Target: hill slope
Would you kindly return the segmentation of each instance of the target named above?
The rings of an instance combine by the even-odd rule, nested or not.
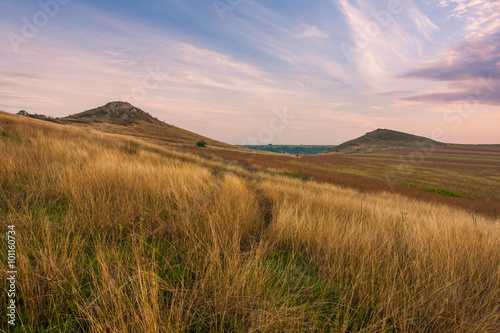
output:
[[[126,138],[138,145],[135,151],[124,149],[124,137],[0,113],[0,217],[5,233],[0,245],[0,253],[9,254],[9,266],[15,266],[15,284],[0,278],[0,290],[15,289],[15,311],[11,312],[18,331],[31,332],[257,332],[498,332],[499,266],[500,230],[499,221],[433,203],[426,203],[387,193],[369,194],[331,185],[291,178],[270,170],[247,168],[241,165],[181,152],[171,147]],[[0,332],[13,332],[6,320],[1,320]]]
[[[148,113],[126,102],[110,102],[103,106],[65,117],[59,120],[64,124],[71,124],[89,127],[103,132],[128,135],[145,139],[157,143],[173,145],[186,145],[193,146],[200,140],[204,140],[210,147],[214,147],[232,149],[241,149],[241,148],[217,141],[177,127],[165,123],[153,117]]]
[[[359,138],[348,141],[340,145],[326,151],[325,153],[365,153],[382,151],[391,149],[410,148],[419,148],[442,147],[446,146],[447,144],[439,142],[423,137],[401,132],[385,129],[379,129],[367,133]]]

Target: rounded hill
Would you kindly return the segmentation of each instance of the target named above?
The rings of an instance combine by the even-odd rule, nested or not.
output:
[[[393,149],[410,148],[429,148],[433,147],[446,146],[446,144],[431,139],[402,132],[386,129],[377,129],[358,138],[346,142],[326,151],[325,153],[369,153]]]

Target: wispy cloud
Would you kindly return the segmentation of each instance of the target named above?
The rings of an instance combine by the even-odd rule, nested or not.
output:
[[[319,38],[328,38],[329,36],[327,32],[323,31],[321,31],[317,26],[311,25],[313,26],[305,26],[305,30],[298,34],[298,37],[302,37]]]
[[[500,105],[500,2],[458,1],[448,1],[440,4],[448,6],[451,2],[457,4],[451,12],[461,18],[464,11],[471,12],[470,18],[474,22],[466,28],[468,32],[465,38],[451,47],[444,49],[437,59],[422,63],[401,77],[408,78],[448,82],[447,88],[442,91],[419,94],[404,98],[405,100],[425,102],[448,103],[463,101],[471,97],[478,95],[478,91],[484,91],[480,94],[484,97],[477,99],[480,104]],[[482,23],[477,25],[479,19]]]
[[[475,32],[480,29],[484,33],[489,33],[493,31],[496,31],[500,24],[499,13],[499,4],[497,0],[441,0],[438,6],[450,8],[449,15],[450,18],[464,19],[467,23],[464,30],[467,32]]]
[[[326,104],[326,107],[331,108],[336,108],[340,107],[353,105],[353,103],[349,102],[331,102]]]
[[[497,89],[489,85],[484,85],[479,82],[470,88],[464,85],[462,89],[448,92],[430,92],[403,98],[403,100],[417,102],[438,103],[452,105],[458,103],[462,104],[466,103],[474,105],[476,103],[481,104],[500,105],[500,96]],[[481,91],[477,95],[476,94],[477,91]],[[496,86],[498,86],[497,82]]]
[[[394,6],[394,2],[387,2],[386,7],[376,8],[370,1],[362,0],[356,1],[357,5],[347,0],[338,0],[338,4],[344,14],[350,29],[350,41],[340,45],[344,53],[349,60],[354,60],[357,66],[358,75],[373,86],[381,87],[396,73],[409,66],[415,59],[415,55],[421,52],[420,46],[424,40],[429,38],[431,34],[438,27],[410,0],[395,2],[399,5]]]
[[[339,32],[333,29],[330,23],[336,7],[332,4],[322,6],[325,12],[320,12],[313,22],[301,17],[293,20],[283,12],[274,10],[259,2],[248,1],[245,6],[238,7],[231,17],[231,28],[222,25],[218,31],[222,34],[229,36],[238,41],[244,41],[247,48],[251,48],[254,55],[262,60],[261,65],[271,71],[280,71],[281,79],[291,82],[298,82],[304,87],[313,87],[318,86],[320,82],[351,82],[353,75],[344,64],[344,59],[338,52],[337,45],[331,40]],[[305,73],[313,74],[308,78],[316,77],[316,82],[300,82]]]

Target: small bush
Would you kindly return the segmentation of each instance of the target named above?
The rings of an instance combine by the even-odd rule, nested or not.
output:
[[[207,146],[207,143],[203,140],[201,140],[196,143],[197,147],[203,147],[203,148]]]

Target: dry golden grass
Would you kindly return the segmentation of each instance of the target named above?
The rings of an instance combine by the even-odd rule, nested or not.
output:
[[[205,158],[172,150],[128,137],[83,130],[0,113],[0,215],[4,232],[9,224],[17,228],[18,296],[18,331],[23,332],[48,331],[75,332],[235,332],[239,331],[266,332],[330,331],[335,332],[496,332],[500,330],[500,225],[498,220],[469,214],[446,206],[434,205],[390,194],[366,194],[330,185],[293,179],[265,169],[253,170],[215,158]],[[0,252],[7,253],[7,243],[4,237],[0,243]],[[1,271],[8,271],[3,254]],[[1,329],[14,331],[2,320]],[[4,293],[6,280],[2,278],[0,286]]]
[[[347,155],[329,154],[293,156],[282,154],[264,154],[260,152],[251,152],[216,149],[201,149],[193,147],[183,147],[182,150],[190,150],[199,154],[208,154],[239,162],[245,164],[280,170],[298,178],[310,178],[314,180],[357,189],[364,192],[391,192],[424,201],[441,203],[465,209],[473,212],[500,218],[500,164],[487,162],[457,160],[444,162],[431,158],[419,160],[419,156],[413,156],[409,153],[398,158],[369,155]],[[470,198],[454,197],[424,190],[423,187],[431,187],[437,189],[445,189]],[[470,155],[477,154],[474,149]],[[409,186],[411,183],[417,187]]]
[[[242,150],[235,146],[214,140],[183,129],[155,120],[151,122],[140,120],[136,120],[131,124],[126,125],[114,123],[110,121],[99,121],[93,122],[88,119],[74,119],[70,116],[60,120],[65,124],[70,124],[87,129],[95,129],[103,132],[130,136],[145,140],[159,144],[178,146],[194,146],[199,140],[203,140],[207,143],[209,147],[216,147],[221,149]]]

